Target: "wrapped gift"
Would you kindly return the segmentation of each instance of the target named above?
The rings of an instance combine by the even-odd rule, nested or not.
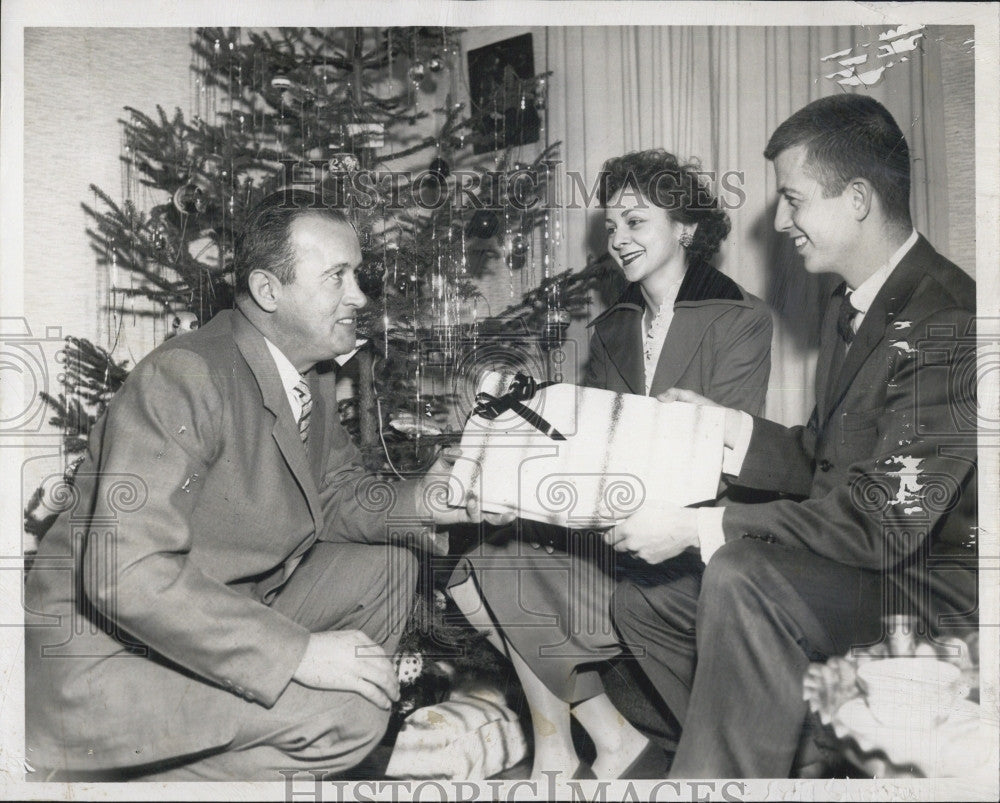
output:
[[[408,716],[399,734],[385,774],[391,778],[418,779],[481,780],[501,772],[520,762],[527,754],[527,744],[517,715],[507,707],[502,694],[493,688],[466,691],[456,691],[448,701],[418,709]]]
[[[524,374],[487,373],[478,386],[475,409],[467,421],[461,441],[462,457],[457,461],[450,478],[449,503],[460,507],[469,493],[476,494],[485,512],[515,511],[521,517],[564,526],[610,526],[638,510],[648,500],[680,507],[716,498],[723,463],[724,409],[678,402],[662,403],[653,398],[559,383],[537,383]]]

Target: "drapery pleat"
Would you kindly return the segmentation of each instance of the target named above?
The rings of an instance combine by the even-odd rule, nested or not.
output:
[[[697,158],[704,170],[713,172],[727,199],[739,203],[729,211],[734,226],[717,262],[720,269],[771,305],[775,328],[766,416],[787,424],[804,422],[812,406],[820,299],[840,277],[808,274],[785,238],[773,230],[775,194],[773,171],[761,154],[771,133],[791,113],[818,97],[846,91],[868,92],[890,110],[907,136],[912,155],[912,209],[916,227],[947,255],[949,247],[949,201],[945,133],[946,96],[941,84],[941,39],[928,31],[917,50],[906,52],[873,86],[845,87],[829,76],[845,68],[826,56],[845,50],[869,54],[869,64],[879,65],[877,29],[846,27],[570,27],[545,29],[546,61],[553,74],[548,120],[551,140],[561,140],[564,169],[583,175],[588,188],[593,184],[605,159],[630,151],[662,146],[683,159]],[[567,266],[582,265],[588,255],[604,251],[603,219],[595,201],[581,209],[583,198],[565,197],[570,206],[562,214],[562,237],[557,263]],[[580,344],[587,342],[582,328],[570,329]]]

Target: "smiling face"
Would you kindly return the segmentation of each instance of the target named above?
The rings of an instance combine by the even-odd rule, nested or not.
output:
[[[356,282],[355,270],[360,266],[362,257],[358,239],[351,226],[317,214],[306,214],[296,218],[290,226],[290,239],[295,255],[294,280],[280,285],[273,319],[274,329],[282,342],[276,343],[301,373],[317,363],[351,351],[356,343],[356,314],[368,301]]]
[[[628,281],[640,283],[648,291],[667,285],[683,276],[686,265],[684,248],[680,245],[679,238],[684,232],[693,232],[694,227],[673,221],[665,209],[651,203],[642,196],[632,192],[620,191],[611,198],[606,208],[607,247]]]
[[[803,257],[806,269],[811,272],[841,271],[856,260],[855,250],[861,239],[850,184],[838,195],[826,198],[823,187],[808,167],[806,145],[797,145],[780,152],[773,161],[779,196],[774,225],[776,230],[790,237],[796,249]]]

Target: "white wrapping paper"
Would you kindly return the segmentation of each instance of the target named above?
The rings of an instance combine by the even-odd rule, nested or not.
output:
[[[557,431],[546,435],[512,409],[491,420],[475,414],[468,419],[461,442],[462,453],[450,476],[449,503],[460,507],[469,492],[477,495],[485,512],[513,511],[524,518],[566,526],[609,526],[635,512],[648,498],[681,507],[717,497],[723,457],[724,409],[677,402],[664,404],[652,398],[558,383],[538,390],[532,398],[521,402]],[[477,389],[497,398],[507,391],[514,377],[490,371]]]

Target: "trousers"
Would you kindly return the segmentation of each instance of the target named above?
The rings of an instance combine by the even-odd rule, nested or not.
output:
[[[807,713],[802,684],[807,665],[877,641],[881,633],[882,574],[839,564],[806,551],[750,539],[728,542],[713,555],[702,575],[691,573],[676,576],[671,582],[648,585],[627,580],[616,588],[615,622],[624,642],[682,727],[681,735],[671,771],[671,778],[789,777]]]
[[[228,717],[235,725],[235,737],[228,743],[198,755],[186,755],[142,767],[131,768],[127,773],[76,773],[64,770],[38,780],[235,781],[282,781],[295,771],[336,775],[360,763],[378,743],[387,728],[390,714],[354,692],[311,689],[292,681],[270,709],[220,688],[204,712],[205,718]],[[270,605],[313,632],[332,630],[360,630],[392,657],[413,607],[418,560],[410,550],[397,546],[318,542],[309,551]]]

